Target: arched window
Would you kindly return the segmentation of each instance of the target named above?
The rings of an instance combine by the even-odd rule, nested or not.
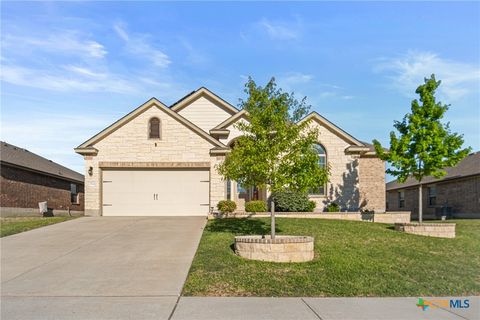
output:
[[[315,144],[314,147],[315,150],[319,156],[319,166],[323,168],[325,168],[326,164],[326,154],[325,150],[323,146],[319,144]]]
[[[149,121],[149,139],[160,139],[160,121],[159,119],[155,117],[156,118],[151,118]]]
[[[321,168],[325,168],[327,163],[327,157],[325,149],[322,145],[318,144],[314,144],[314,149],[319,156],[319,160],[318,163]],[[313,189],[309,192],[310,195],[323,196],[326,194],[326,185],[322,185],[318,187]]]

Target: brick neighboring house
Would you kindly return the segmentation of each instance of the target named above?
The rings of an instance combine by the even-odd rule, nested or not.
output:
[[[464,218],[480,218],[480,152],[476,152],[469,155],[464,159],[455,167],[446,168],[447,175],[440,179],[429,177],[425,178],[422,182],[423,208],[423,214],[424,218],[429,219],[439,218],[444,212],[453,217]],[[406,182],[401,184],[396,181],[393,181],[386,184],[386,189],[387,209],[391,211],[412,211],[412,219],[418,219],[418,182],[410,177]]]
[[[39,215],[39,202],[46,201],[49,209],[53,209],[53,214],[67,214],[70,210],[70,214],[83,214],[84,208],[84,176],[76,172],[24,149],[4,142],[0,142],[0,167],[1,171],[0,186],[0,203],[2,216]]]
[[[85,158],[85,214],[95,216],[139,216],[206,215],[215,209],[220,200],[229,199],[237,202],[237,210],[242,211],[247,200],[268,198],[266,192],[253,187],[245,187],[234,181],[224,180],[217,171],[217,165],[222,162],[235,145],[235,141],[241,134],[234,124],[248,120],[248,114],[243,110],[239,110],[209,90],[203,87],[187,95],[171,106],[167,106],[154,97],[77,147],[75,151]],[[330,165],[331,170],[330,181],[312,191],[309,197],[317,203],[316,211],[323,211],[326,203],[337,202],[343,211],[357,211],[362,208],[381,212],[385,212],[385,163],[376,156],[372,146],[357,139],[317,113],[313,112],[302,120],[317,128],[320,133],[316,150],[319,154],[321,166]]]

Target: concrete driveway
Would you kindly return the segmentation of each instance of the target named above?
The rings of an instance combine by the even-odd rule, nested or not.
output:
[[[205,217],[84,217],[70,221],[3,238],[1,242],[1,319],[168,319],[177,301],[180,294],[205,224]]]

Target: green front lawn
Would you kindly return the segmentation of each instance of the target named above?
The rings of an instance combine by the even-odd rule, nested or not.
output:
[[[0,218],[0,237],[2,237],[22,232],[41,227],[69,220],[75,217],[13,217],[11,218]]]
[[[309,235],[315,237],[315,258],[312,262],[283,264],[246,260],[235,255],[232,249],[235,235],[256,234],[269,234],[269,219],[223,219],[209,221],[202,238],[183,291],[183,295],[204,296],[437,296],[480,295],[480,220],[457,220],[457,237],[453,239],[432,238],[396,232],[391,225],[363,222],[307,219],[277,218],[277,229],[279,234],[298,235]]]

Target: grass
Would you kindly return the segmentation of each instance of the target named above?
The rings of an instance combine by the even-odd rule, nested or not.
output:
[[[221,219],[208,221],[182,293],[188,296],[442,296],[479,295],[480,291],[480,220],[457,220],[457,237],[453,239],[434,238],[395,232],[392,225],[363,222],[328,220],[277,218],[277,234],[308,235],[315,237],[315,259],[311,262],[285,264],[247,260],[236,256],[232,249],[235,235],[256,234],[269,234],[269,219]]]
[[[75,218],[73,217],[13,217],[11,218],[0,218],[0,237],[3,237],[26,231],[57,223],[66,221]]]

